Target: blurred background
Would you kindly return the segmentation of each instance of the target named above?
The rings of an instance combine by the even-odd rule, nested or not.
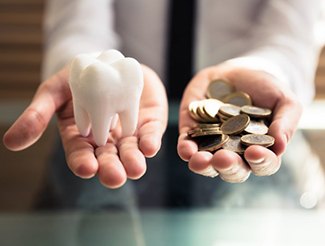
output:
[[[40,81],[40,73],[42,54],[42,18],[44,7],[44,0],[0,0],[0,135],[3,136],[4,132],[29,103]],[[44,181],[47,162],[51,153],[56,133],[56,127],[53,121],[41,139],[30,148],[24,151],[15,153],[5,149],[1,142],[0,147],[0,212],[25,212],[33,209],[33,203]],[[316,98],[314,103],[303,118],[301,127],[304,131],[304,135],[308,141],[311,152],[323,168],[325,164],[325,129],[325,123],[320,116],[324,115],[325,85],[325,50],[323,50],[320,57],[316,77]]]
[[[30,101],[40,81],[40,71],[42,55],[42,17],[44,6],[44,0],[0,0],[0,135],[3,136],[4,132]],[[46,163],[52,144],[55,124],[52,124],[40,141],[28,150],[15,153],[6,150],[1,142],[0,151],[0,211],[26,211],[31,209],[35,195],[42,182],[44,172],[46,167]]]

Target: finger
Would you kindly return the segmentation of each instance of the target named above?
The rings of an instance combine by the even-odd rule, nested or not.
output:
[[[101,183],[105,186],[109,188],[118,188],[122,186],[127,180],[127,176],[124,168],[118,156],[118,151],[115,145],[111,143],[108,143],[104,146],[98,147],[96,150],[96,154],[99,165],[98,175]]]
[[[161,81],[157,75],[149,68],[143,65],[144,77],[144,87],[141,98],[140,107],[139,120],[138,131],[139,143],[139,147],[143,154],[147,157],[153,157],[157,153],[161,146],[162,137],[165,131],[167,126],[168,114],[168,106],[166,92],[164,87]]]
[[[4,135],[3,140],[4,145],[9,149],[13,151],[19,151],[24,149],[28,147],[34,143],[40,138],[47,126],[50,119],[49,118],[53,116],[47,117],[41,111],[32,106],[29,106]]]
[[[250,175],[251,172],[249,167],[248,167],[240,156],[234,152],[226,150],[218,150],[213,156],[211,159],[210,164],[219,172],[220,176],[224,181],[232,183],[241,183],[247,180]]]
[[[189,160],[193,154],[197,152],[197,145],[192,141],[188,139],[187,134],[188,130],[189,130],[197,125],[197,122],[193,120],[190,116],[188,109],[188,105],[193,101],[198,100],[205,98],[206,89],[210,81],[217,75],[214,73],[208,73],[203,70],[203,71],[197,74],[190,82],[185,91],[181,102],[179,116],[179,129],[180,135],[178,139],[177,151],[181,159],[185,161]]]
[[[143,154],[147,157],[152,157],[156,155],[161,146],[161,142],[163,133],[162,127],[160,122],[156,121],[151,121],[142,126],[139,132],[139,136],[140,140],[139,143],[139,147]]]
[[[198,147],[196,143],[188,138],[187,133],[181,133],[178,139],[177,150],[178,154],[182,160],[187,161],[189,161],[192,157],[194,154],[198,152]]]
[[[214,178],[214,177],[218,176],[218,173],[209,163],[212,157],[212,154],[209,152],[204,151],[200,151],[193,155],[189,162],[189,169],[195,173],[205,176]]]
[[[14,151],[18,151],[28,147],[37,141],[45,130],[55,111],[65,103],[71,97],[68,84],[65,80],[67,71],[63,70],[58,75],[44,82],[38,89],[31,103],[27,108],[11,127],[7,131],[4,136],[3,141],[7,148]]]
[[[291,99],[282,99],[275,108],[272,122],[269,128],[268,134],[274,136],[275,140],[274,146],[272,146],[272,150],[278,155],[283,154],[286,148],[287,144],[290,140],[295,132],[301,116],[302,112],[302,108],[300,104],[296,101]]]
[[[179,136],[177,146],[177,150],[178,154],[182,160],[187,161],[189,161],[192,156],[198,151],[198,147],[196,143],[188,137],[187,133],[190,129],[194,128],[197,124],[190,116],[188,110],[188,106],[184,107],[185,106],[181,106],[180,112],[179,123]]]
[[[207,85],[208,87],[209,77],[204,73],[200,73],[197,75],[190,81],[189,86],[187,86],[184,92],[180,107],[179,118],[179,130],[181,134],[184,133],[188,131],[190,127],[193,127],[196,123],[190,116],[189,114],[188,107],[191,102],[194,101],[203,99],[205,97],[206,89]]]
[[[156,155],[159,150],[161,146],[162,137],[165,131],[166,127],[165,123],[163,123],[160,119],[161,115],[157,108],[147,108],[141,110],[141,114],[146,114],[147,116],[147,121],[142,124],[139,128],[138,133],[139,143],[139,147],[142,153],[147,157],[152,157]]]
[[[281,158],[276,156],[276,154],[272,151],[264,147],[260,146],[249,146],[245,151],[245,158],[251,168],[253,173],[257,176],[268,176],[273,174],[277,172],[279,169],[281,165]]]
[[[59,121],[59,125],[61,137],[66,156],[66,160],[69,168],[76,176],[83,178],[91,178],[97,173],[98,169],[98,163],[95,156],[94,152],[94,148],[87,138],[82,137],[79,132],[75,125],[70,125],[66,126]]]
[[[138,140],[136,137],[132,136],[133,137],[126,137],[121,139],[118,144],[118,148],[120,159],[125,169],[128,178],[133,179],[138,179],[143,176],[146,170],[146,163],[145,158],[143,154],[139,149],[138,144]]]

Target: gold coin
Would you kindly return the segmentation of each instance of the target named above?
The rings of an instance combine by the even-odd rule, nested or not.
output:
[[[191,136],[197,132],[201,132],[202,130],[201,129],[196,127],[197,128],[189,129],[191,130],[187,131],[187,135],[190,137],[193,137]]]
[[[197,126],[193,128],[188,131],[187,134],[190,136],[194,135],[192,134],[197,134],[199,132],[206,132],[210,131],[211,133],[211,131],[220,132],[220,134],[222,133],[220,129],[220,126],[203,127],[202,127]],[[208,124],[211,125],[215,125],[213,124]],[[206,124],[204,125],[209,125],[207,124]],[[200,123],[199,125],[201,125]]]
[[[266,147],[272,146],[273,145],[275,140],[272,136],[268,135],[250,134],[249,134],[241,137],[241,141],[243,144],[248,146],[253,145],[258,145]]]
[[[239,154],[243,154],[245,150],[245,148],[242,144],[241,141],[241,137],[239,136],[229,136],[229,138],[227,142],[222,146],[222,148],[228,150],[233,151]]]
[[[249,124],[250,120],[249,116],[244,114],[241,114],[230,118],[222,124],[221,129],[223,133],[228,135],[237,134],[241,133],[247,126]]]
[[[212,98],[220,100],[227,95],[235,91],[235,88],[228,82],[224,80],[220,79],[217,79],[210,82],[207,89],[207,96],[208,98]]]
[[[268,128],[264,123],[264,122],[259,121],[251,120],[247,127],[245,128],[245,132],[249,133],[250,134],[258,134],[262,135],[267,134],[268,130]]]
[[[214,119],[218,112],[220,107],[223,105],[223,101],[222,103],[221,101],[216,99],[211,98],[203,101],[203,110],[207,116],[208,116],[213,119]]]
[[[230,118],[232,117],[225,116],[221,114],[218,114],[218,116],[221,122],[223,123],[229,119]]]
[[[223,146],[224,143],[228,141],[229,137],[228,135],[223,134],[221,135],[205,136],[198,139],[198,143],[197,141],[199,151],[208,151],[213,152],[219,149]]]
[[[222,124],[226,122],[229,118],[220,118],[220,120]]]
[[[241,107],[231,104],[225,104],[221,106],[219,110],[219,115],[222,115],[227,117],[231,117],[239,115],[241,111]]]
[[[211,124],[207,123],[201,123],[196,126],[199,128],[210,128],[219,127],[222,125],[219,123],[209,123]]]
[[[232,104],[240,107],[246,105],[252,105],[251,97],[246,93],[241,91],[236,91],[238,92],[234,92],[226,96],[221,100],[225,103],[227,103]]]
[[[220,128],[220,126],[217,126],[213,127],[206,127],[200,128],[202,132],[203,131],[221,131]]]
[[[194,138],[197,137],[212,135],[220,135],[222,134],[222,130],[221,132],[220,128],[212,128],[214,129],[209,129],[203,130],[205,129],[199,129],[191,131],[190,133],[188,131],[188,135],[190,134],[190,137]]]
[[[242,112],[252,117],[259,118],[263,118],[268,116],[271,115],[272,111],[270,109],[258,107],[256,106],[246,105],[241,107],[241,112]]]

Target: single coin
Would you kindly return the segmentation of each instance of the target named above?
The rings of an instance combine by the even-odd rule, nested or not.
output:
[[[219,118],[222,124],[226,122],[229,118],[220,118],[222,117]]]
[[[199,129],[202,131],[221,131],[220,126],[217,126],[213,127],[205,127]]]
[[[224,80],[220,79],[217,79],[210,82],[207,89],[207,96],[208,98],[212,98],[220,100],[227,95],[235,91],[235,88],[228,82]]]
[[[268,128],[264,123],[263,121],[259,121],[251,120],[247,127],[245,128],[245,132],[252,134],[259,134],[264,135],[262,134],[267,134],[268,130]]]
[[[231,117],[223,115],[219,113],[218,116],[220,120],[222,123],[226,121],[230,118],[231,118]]]
[[[199,128],[210,128],[219,127],[222,125],[219,123],[201,123],[196,126]]]
[[[203,136],[216,135],[220,135],[222,134],[222,130],[221,132],[220,128],[214,128],[212,129],[207,129],[203,130],[205,129],[196,130],[192,132],[191,132],[189,136],[192,138],[200,137]]]
[[[199,138],[197,142],[199,151],[208,151],[213,152],[221,148],[226,141],[228,141],[229,137],[228,135],[222,134],[222,135],[204,136]]]
[[[243,144],[248,146],[253,145],[258,145],[266,147],[269,147],[273,145],[275,140],[272,136],[268,135],[250,134],[246,135],[244,135],[241,137],[241,141]]]
[[[239,154],[243,154],[245,150],[245,146],[241,143],[241,137],[239,136],[229,136],[229,138],[227,142],[222,146],[222,148],[228,150],[233,151]]]
[[[240,107],[246,105],[252,105],[252,101],[250,96],[246,93],[241,91],[236,91],[226,96],[221,100],[225,103],[227,103],[232,104]]]
[[[221,106],[219,110],[219,115],[222,115],[227,117],[231,117],[239,115],[241,111],[241,107],[231,104],[225,104]]]
[[[229,135],[238,134],[242,132],[248,125],[250,121],[250,117],[248,115],[244,114],[241,114],[230,118],[222,124],[221,129],[223,133]]]
[[[263,118],[268,116],[271,115],[272,111],[270,109],[258,107],[256,106],[246,105],[241,107],[241,112],[242,112],[249,115],[249,116],[257,118]]]
[[[211,117],[210,118],[214,119],[218,112],[220,107],[223,105],[223,102],[217,99],[210,98],[203,101],[203,110],[207,116]]]
[[[198,132],[199,132],[203,131],[199,128],[198,127],[191,129],[188,131],[187,130],[187,135],[190,137],[192,137],[192,135]]]
[[[222,133],[220,127],[221,126],[206,127],[202,128],[197,126],[191,129],[186,133],[190,136],[194,135],[193,134],[197,135],[195,134],[200,134],[202,132],[210,132],[214,131],[215,132],[220,132],[217,134],[221,134]],[[210,124],[213,125],[215,124]],[[204,135],[203,133],[202,135]]]

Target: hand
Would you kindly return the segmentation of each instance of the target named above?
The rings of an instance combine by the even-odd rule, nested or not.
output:
[[[189,162],[189,168],[196,173],[207,176],[216,176],[219,174],[223,180],[236,183],[245,181],[251,172],[258,176],[264,176],[274,174],[280,167],[281,161],[281,157],[284,152],[288,142],[291,138],[295,131],[302,112],[302,107],[291,91],[287,89],[275,78],[269,74],[261,71],[256,71],[235,67],[226,63],[218,66],[210,67],[199,72],[189,83],[184,93],[181,104],[179,126],[180,135],[178,141],[178,152],[180,157],[184,160]],[[270,150],[264,147],[254,145],[249,147],[245,150],[244,157],[247,163],[236,153],[223,149],[219,150],[213,154],[205,151],[199,151],[196,143],[187,137],[187,131],[195,125],[195,121],[191,118],[188,112],[188,106],[191,101],[203,99],[205,95],[209,82],[218,78],[224,78],[234,85],[236,89],[248,93],[251,97],[254,105],[268,108],[273,110],[273,117],[268,134],[275,138],[275,143]]]
[[[40,85],[31,103],[23,113],[5,134],[3,139],[4,143],[8,149],[15,151],[23,150],[31,145],[39,139],[46,128],[55,111],[57,113],[59,130],[66,156],[67,163],[72,172],[76,175],[83,178],[90,178],[97,174],[102,184],[110,188],[116,188],[121,186],[126,182],[127,178],[134,179],[140,178],[146,172],[146,162],[145,157],[153,157],[160,150],[162,136],[166,128],[168,114],[166,93],[161,81],[155,73],[147,67],[143,66],[144,76],[144,85],[143,92],[141,96],[138,124],[136,132],[133,136],[121,138],[121,127],[119,126],[113,131],[106,145],[101,147],[96,147],[90,135],[86,138],[80,135],[76,126],[74,119],[71,94],[68,82],[68,68],[65,68],[51,78]]]

